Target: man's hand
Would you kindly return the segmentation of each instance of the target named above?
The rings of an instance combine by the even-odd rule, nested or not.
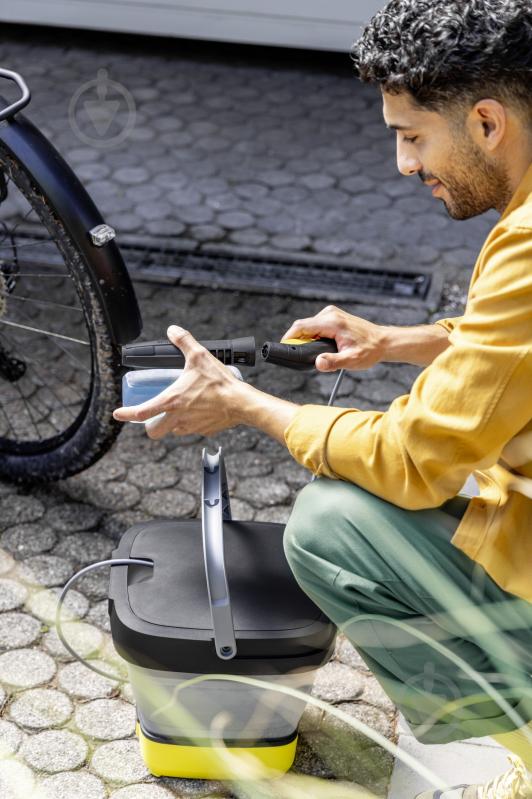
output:
[[[359,370],[368,369],[380,362],[396,362],[427,366],[442,352],[449,346],[449,333],[439,324],[420,325],[411,327],[385,326],[375,324],[364,319],[350,314],[334,306],[327,306],[315,316],[307,319],[296,320],[282,338],[300,338],[316,336],[335,339],[338,350],[337,354],[329,353],[318,356],[315,363],[316,368],[323,372],[335,371],[342,368],[349,370]]]
[[[267,394],[241,381],[196,340],[189,332],[172,324],[167,331],[168,339],[181,350],[185,357],[185,368],[180,378],[156,397],[139,405],[116,409],[112,415],[119,421],[143,422],[159,414],[165,414],[161,418],[147,424],[146,431],[150,438],[158,439],[169,433],[180,435],[197,433],[208,436],[243,423],[261,429],[284,444],[284,431],[298,409],[297,405]]]
[[[211,435],[238,423],[237,415],[239,391],[242,385],[241,381],[206,349],[200,345],[188,331],[176,326],[170,326],[167,331],[168,339],[183,352],[186,361],[183,373],[179,379],[156,397],[137,406],[125,407],[115,410],[113,414],[114,418],[120,421],[132,421],[143,422],[161,413],[165,414],[161,419],[147,424],[146,430],[150,438],[157,439],[171,432],[181,435],[192,433]]]
[[[335,339],[339,353],[330,353],[319,355],[315,363],[317,369],[323,372],[335,371],[340,369],[357,370],[369,369],[384,358],[383,328],[362,318],[354,316],[334,306],[327,306],[314,317],[296,320],[282,338],[322,337]]]

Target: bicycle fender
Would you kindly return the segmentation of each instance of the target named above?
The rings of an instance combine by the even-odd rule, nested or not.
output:
[[[89,232],[104,221],[95,204],[73,171],[49,140],[21,113],[17,117],[0,122],[0,139],[7,150],[26,167],[38,187],[48,199],[52,208],[83,255],[96,291],[100,296],[113,341],[119,346],[138,338],[142,329],[142,319],[132,282],[116,242],[112,240],[99,247],[93,244]]]

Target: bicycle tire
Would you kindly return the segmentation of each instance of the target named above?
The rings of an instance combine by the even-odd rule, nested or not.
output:
[[[96,290],[82,249],[71,236],[53,209],[53,205],[42,192],[26,167],[0,144],[0,169],[7,174],[32,207],[59,250],[76,291],[85,319],[91,347],[91,370],[90,389],[77,419],[62,435],[50,440],[50,446],[37,447],[37,451],[29,452],[27,447],[8,450],[0,446],[0,477],[16,483],[47,483],[66,478],[80,472],[98,460],[112,446],[122,426],[112,418],[112,410],[121,404],[121,379],[122,371],[119,347],[113,341],[100,296]]]

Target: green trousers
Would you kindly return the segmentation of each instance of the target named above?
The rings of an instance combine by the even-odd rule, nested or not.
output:
[[[423,743],[442,743],[512,730],[532,720],[532,604],[501,589],[482,567],[449,542],[469,500],[461,493],[438,508],[414,511],[402,509],[351,483],[321,478],[305,486],[299,494],[286,527],[284,542],[287,559],[299,585],[345,634],[405,718],[415,737]]]

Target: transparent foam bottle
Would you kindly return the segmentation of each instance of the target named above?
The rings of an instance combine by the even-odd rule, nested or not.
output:
[[[156,368],[133,370],[125,373],[122,379],[122,406],[127,407],[141,404],[155,397],[179,379],[183,373],[183,369]],[[242,380],[242,375],[236,367],[229,365],[227,367],[238,379]],[[164,416],[164,412],[145,421],[150,421]]]

